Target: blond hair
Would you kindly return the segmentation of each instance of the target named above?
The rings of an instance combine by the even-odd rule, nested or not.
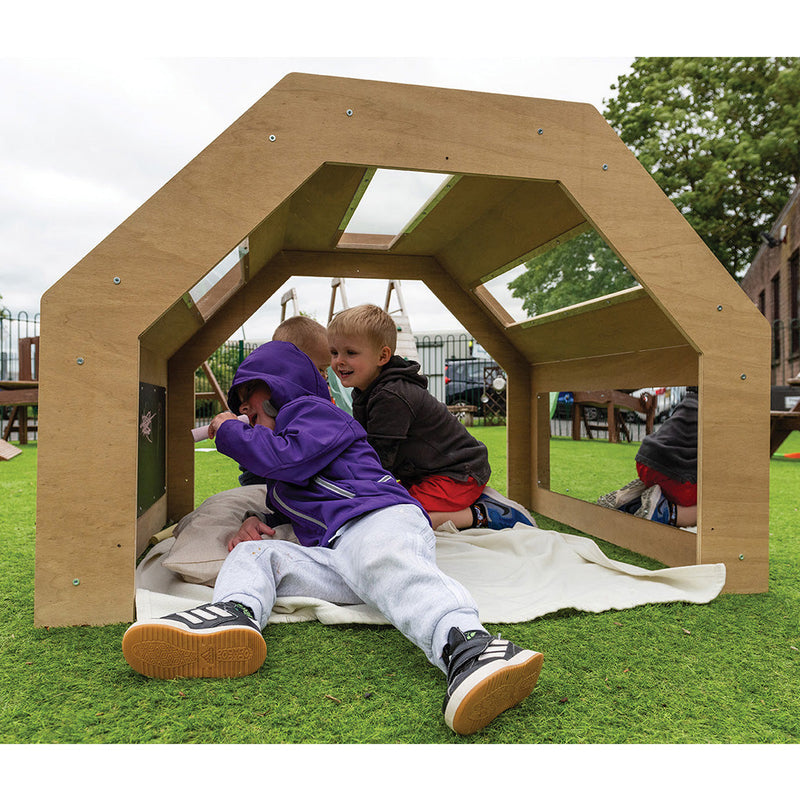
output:
[[[327,330],[313,318],[301,315],[297,315],[289,318],[280,323],[275,330],[272,337],[273,341],[283,341],[291,343],[306,354],[321,346],[327,349]]]
[[[372,304],[361,304],[344,310],[336,314],[328,325],[328,334],[335,336],[354,336],[365,339],[378,348],[388,346],[393,355],[395,351],[397,340],[397,323],[389,314],[379,307]]]

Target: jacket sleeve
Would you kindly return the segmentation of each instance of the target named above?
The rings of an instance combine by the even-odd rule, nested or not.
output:
[[[259,425],[252,427],[237,420],[227,420],[220,427],[216,437],[217,450],[234,459],[248,470],[267,479],[284,481],[304,485],[352,444],[358,435],[353,418],[340,416],[339,411],[330,414],[325,403],[315,404],[299,403],[293,408],[279,411],[275,431]]]

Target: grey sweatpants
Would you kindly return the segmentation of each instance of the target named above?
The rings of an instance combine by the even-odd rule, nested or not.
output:
[[[435,562],[435,536],[424,515],[416,506],[409,504],[389,507],[366,514],[347,523],[338,531],[333,547],[305,547],[291,542],[266,540],[239,543],[225,560],[215,584],[213,601],[239,601],[252,609],[261,627],[265,627],[277,596],[311,597],[339,604],[368,603],[378,609],[389,622],[424,652],[429,661],[444,671],[441,654],[451,627],[455,626],[463,630],[482,629],[474,600],[463,586],[440,571]]]

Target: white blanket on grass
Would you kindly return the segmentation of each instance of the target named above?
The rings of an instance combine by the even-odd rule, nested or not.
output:
[[[522,623],[562,609],[596,612],[631,608],[643,604],[673,602],[708,603],[720,593],[725,583],[725,564],[708,564],[650,570],[607,558],[591,538],[518,525],[511,529],[496,531],[481,529],[463,531],[437,530],[437,563],[444,572],[461,582],[476,599],[482,623]],[[137,567],[137,620],[158,617],[212,601],[212,588],[187,582],[161,564],[172,543],[171,538],[156,545]],[[369,604],[341,606],[315,598],[280,597],[268,622],[273,623],[318,620],[326,624],[387,624],[386,619]]]

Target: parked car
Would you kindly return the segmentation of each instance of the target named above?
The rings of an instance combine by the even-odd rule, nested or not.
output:
[[[452,358],[445,361],[445,401],[448,406],[463,404],[477,407],[477,416],[491,415],[505,416],[506,410],[505,394],[506,374],[494,360],[475,358]]]

